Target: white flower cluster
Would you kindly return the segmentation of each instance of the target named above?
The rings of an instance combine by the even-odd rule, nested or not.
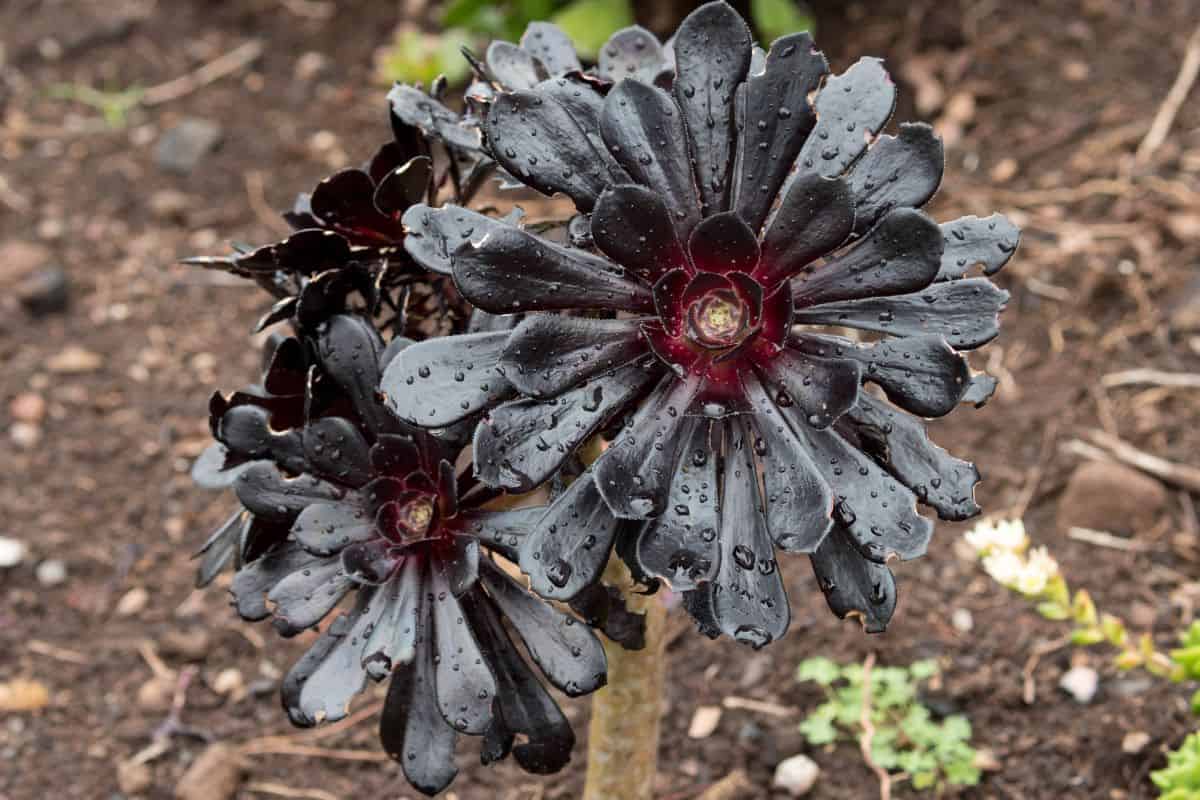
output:
[[[965,540],[982,560],[985,571],[1000,584],[1027,597],[1036,597],[1044,591],[1049,582],[1059,574],[1058,564],[1044,547],[1029,548],[1030,541],[1021,520],[988,520],[984,519],[965,534]]]

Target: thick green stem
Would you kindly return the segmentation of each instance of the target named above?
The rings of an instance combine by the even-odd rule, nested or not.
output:
[[[631,611],[645,614],[645,648],[632,652],[602,636],[608,660],[608,685],[593,695],[591,723],[589,729],[587,771],[583,800],[653,800],[664,680],[666,611],[659,597],[634,593],[628,571],[615,557],[606,569],[605,582],[621,587],[627,605]]]

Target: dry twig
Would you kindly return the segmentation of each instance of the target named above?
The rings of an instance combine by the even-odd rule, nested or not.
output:
[[[860,721],[862,732],[859,741],[861,753],[865,762],[875,775],[879,782],[880,788],[879,794],[880,800],[891,800],[891,777],[889,773],[875,762],[872,755],[872,743],[875,733],[875,728],[871,718],[872,708],[871,675],[877,655],[872,651],[863,662],[862,681],[862,699]]]
[[[1138,449],[1118,438],[1099,430],[1092,430],[1087,435],[1091,442],[1116,460],[1155,476],[1168,483],[1196,492],[1200,492],[1200,469],[1175,463]]]
[[[1195,388],[1200,389],[1200,374],[1194,373],[1174,373],[1148,368],[1138,368],[1104,375],[1101,380],[1102,386],[1111,387],[1145,384],[1173,388]]]
[[[1135,540],[1118,536],[1106,531],[1076,526],[1070,528],[1067,534],[1069,538],[1102,547],[1133,552],[1141,552],[1149,549],[1145,543]]]
[[[316,789],[296,789],[282,784],[270,782],[253,782],[246,785],[247,791],[279,797],[292,798],[303,800],[339,800],[336,796],[328,792]]]
[[[1042,642],[1034,647],[1022,670],[1023,681],[1022,700],[1027,705],[1032,705],[1036,699],[1036,684],[1034,678],[1035,671],[1042,657],[1050,654],[1070,644],[1072,639],[1068,634],[1056,639]]]
[[[255,61],[262,55],[264,48],[261,40],[254,39],[180,77],[149,88],[141,96],[140,104],[145,107],[157,106],[183,97],[247,66]]]
[[[1135,163],[1145,164],[1165,140],[1177,114],[1200,73],[1200,27],[1197,27],[1189,39],[1176,79],[1156,113],[1150,129],[1139,145],[1135,155]]]
[[[797,713],[798,709],[773,703],[734,696],[727,696],[721,701],[724,708],[732,710],[746,710],[778,717],[788,717],[793,716]]]

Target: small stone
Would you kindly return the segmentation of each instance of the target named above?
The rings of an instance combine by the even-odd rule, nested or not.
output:
[[[182,192],[170,189],[153,192],[149,200],[149,207],[152,213],[158,218],[165,221],[182,221],[192,204],[190,197]]]
[[[34,243],[22,241],[10,241],[0,246],[0,283],[15,283],[37,269],[46,265],[52,258],[52,252],[44,246]]]
[[[222,695],[237,696],[244,696],[245,690],[245,682],[240,670],[232,667],[222,670],[213,680],[211,686],[214,692]]]
[[[151,788],[153,780],[151,770],[147,764],[133,761],[125,761],[118,764],[117,769],[117,780],[121,793],[127,796],[140,794]]]
[[[1078,60],[1070,60],[1063,63],[1061,69],[1063,77],[1072,82],[1081,82],[1087,80],[1090,75],[1090,67],[1086,62]]]
[[[217,147],[223,135],[221,127],[212,121],[198,118],[185,118],[160,137],[155,153],[156,164],[163,170],[183,175],[190,173],[204,157]]]
[[[1081,665],[1073,667],[1063,674],[1059,682],[1059,688],[1068,694],[1078,703],[1087,705],[1095,698],[1099,685],[1099,675],[1093,668]]]
[[[35,570],[35,576],[39,583],[44,587],[50,588],[58,586],[66,582],[68,576],[67,565],[60,559],[48,559],[39,563]]]
[[[174,681],[166,675],[155,675],[139,687],[136,697],[137,703],[142,709],[153,710],[164,709],[170,706],[174,690]]]
[[[241,782],[244,769],[242,758],[235,746],[222,743],[214,743],[198,756],[185,772],[175,788],[175,800],[228,800],[235,795]]]
[[[202,628],[196,628],[185,631],[168,631],[161,640],[163,654],[179,657],[189,661],[201,661],[206,658],[211,648],[211,638],[208,632]]]
[[[70,283],[66,272],[60,267],[54,266],[35,271],[20,282],[16,289],[16,297],[23,307],[33,316],[40,317],[66,310],[70,301]]]
[[[46,403],[40,394],[26,392],[17,395],[10,403],[10,414],[16,420],[23,422],[34,424],[41,422],[45,415],[46,409]]]
[[[102,366],[103,360],[101,356],[91,351],[75,345],[70,345],[46,361],[46,366],[49,371],[62,374],[77,374],[95,371]]]
[[[316,51],[309,51],[300,55],[297,59],[294,66],[294,74],[297,80],[303,82],[311,81],[327,70],[330,61],[325,55]]]
[[[958,631],[962,633],[969,633],[973,630],[974,624],[973,616],[970,610],[965,608],[957,608],[952,612],[951,619],[952,626]]]
[[[738,684],[740,688],[747,689],[759,686],[770,670],[772,663],[772,657],[765,653],[759,653],[751,656],[744,662]]]
[[[1133,535],[1152,527],[1164,509],[1168,498],[1167,491],[1159,481],[1133,468],[1110,462],[1086,462],[1075,469],[1058,504],[1057,520],[1059,528],[1065,531],[1072,527],[1081,527]]]
[[[23,450],[29,450],[36,446],[40,440],[42,434],[41,429],[37,426],[29,423],[21,422],[17,422],[10,425],[9,434],[11,439],[17,447]]]
[[[44,684],[35,680],[15,679],[5,683],[0,683],[0,712],[21,712],[38,711],[50,704],[50,692]]]
[[[996,183],[1004,183],[1012,179],[1017,174],[1019,167],[1018,161],[1010,157],[997,162],[990,171],[989,175],[992,181]]]
[[[1172,235],[1184,242],[1200,240],[1200,213],[1178,213],[1169,215],[1166,219],[1166,226]]]
[[[115,610],[118,616],[127,617],[136,615],[145,609],[149,601],[149,593],[144,587],[134,587],[128,591],[121,597],[116,606]]]
[[[694,739],[702,739],[711,736],[718,726],[722,715],[722,709],[718,706],[701,706],[696,709],[688,729],[688,737]]]
[[[25,545],[22,541],[8,537],[0,536],[0,569],[11,568],[17,566],[22,563],[27,553],[27,549]]]
[[[1132,731],[1125,734],[1122,740],[1122,751],[1127,754],[1134,755],[1140,753],[1147,747],[1151,740],[1151,736],[1147,733],[1143,731]]]
[[[811,758],[803,754],[798,754],[780,762],[776,768],[772,782],[772,786],[787,792],[793,797],[801,797],[808,793],[814,786],[820,774],[820,768]]]

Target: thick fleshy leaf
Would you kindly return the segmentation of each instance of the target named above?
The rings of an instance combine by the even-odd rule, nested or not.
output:
[[[998,386],[998,381],[993,377],[984,373],[972,376],[972,381],[960,402],[974,405],[978,408],[982,408],[995,392]]]
[[[808,451],[794,435],[776,407],[776,402],[755,376],[746,376],[745,383],[748,395],[757,412],[747,423],[753,430],[754,451],[761,466],[765,499],[765,511],[768,531],[776,546],[787,552],[812,553],[827,534],[832,524],[833,492],[821,476]]]
[[[394,667],[412,662],[415,652],[424,585],[421,558],[407,558],[396,575],[376,591],[377,601],[386,605],[380,613],[379,623],[362,641],[361,658],[368,675],[377,680],[387,676]]]
[[[896,584],[891,572],[887,567],[864,558],[843,528],[835,526],[817,551],[810,557],[816,578],[831,610],[840,618],[854,616],[860,619],[867,633],[880,633],[884,631],[895,609],[897,599]]]
[[[892,211],[855,246],[832,258],[818,268],[805,268],[792,279],[793,298],[797,308],[861,298],[903,294],[922,290],[932,282],[939,268],[943,245],[941,234],[936,224],[922,212],[900,207]]]
[[[496,695],[496,681],[469,625],[465,622],[464,613],[445,576],[435,566],[429,590],[432,595],[432,613],[438,657],[436,661],[436,685],[438,705],[445,720],[461,733],[478,735],[485,731],[491,718],[493,702]]]
[[[343,570],[340,559],[335,557],[314,562],[308,566],[283,578],[267,594],[268,601],[273,604],[273,625],[279,634],[286,637],[294,636],[316,625],[328,615],[353,587],[353,583]]]
[[[751,74],[745,84],[736,176],[734,207],[755,232],[761,227],[786,177],[817,120],[808,99],[829,69],[825,57],[816,49],[809,33],[801,32],[781,37],[772,44],[761,73]]]
[[[687,123],[704,216],[727,209],[730,175],[734,161],[734,143],[737,135],[734,108],[735,92],[746,77],[750,67],[752,42],[750,29],[740,15],[727,3],[719,0],[705,4],[691,13],[681,24],[673,39],[676,62],[676,79],[673,86],[674,95]]]
[[[293,667],[285,677],[281,689],[284,707],[293,724],[304,727],[343,719],[348,715],[351,699],[365,688],[367,676],[358,645],[378,624],[386,604],[379,599],[378,592],[361,591],[354,611],[338,617],[313,646]]]
[[[458,773],[453,759],[457,736],[453,728],[445,722],[438,708],[436,697],[433,641],[427,611],[422,609],[419,613],[421,628],[416,656],[412,663],[397,669],[391,680],[380,723],[380,738],[382,746],[391,758],[400,764],[408,781],[418,790],[431,797],[446,788]]]
[[[524,395],[540,398],[552,397],[587,380],[593,376],[626,364],[648,352],[641,330],[641,321],[636,319],[607,320],[544,314],[528,316],[512,333],[499,361],[511,383]]]
[[[687,258],[676,234],[673,221],[663,198],[649,188],[632,184],[625,184],[606,189],[599,199],[591,218],[591,233],[597,247],[617,263],[632,271],[651,285],[669,270],[687,267]]]
[[[235,482],[235,490],[241,503],[252,513],[271,521],[290,522],[298,516],[304,508],[314,503],[336,501],[355,502],[355,493],[310,475],[303,475],[293,478],[285,477],[275,465],[268,462],[256,462],[244,471]]]
[[[464,334],[459,336],[429,339],[407,348],[387,367],[380,386],[389,405],[400,418],[413,424],[434,428],[448,426],[516,394],[497,364],[509,334],[502,331],[495,333]]]
[[[653,286],[653,295],[657,313],[662,326],[670,337],[678,337],[683,331],[686,307],[682,301],[683,294],[692,282],[692,275],[686,269],[678,268],[665,273]]]
[[[709,216],[695,227],[689,241],[689,253],[697,269],[715,273],[725,273],[729,272],[750,273],[758,265],[760,248],[754,231],[734,212],[720,212]]]
[[[515,90],[530,89],[548,76],[544,66],[535,59],[532,53],[521,47],[502,40],[493,40],[486,51],[486,63],[494,79],[507,90]]]
[[[520,42],[521,48],[535,56],[546,68],[552,76],[583,69],[570,38],[559,26],[545,22],[535,21],[528,24]]]
[[[667,375],[641,404],[612,445],[593,465],[596,486],[615,516],[624,519],[647,519],[661,514],[666,504],[677,451],[682,444],[680,433],[688,409],[698,390],[698,382]]]
[[[494,606],[481,593],[464,599],[464,606],[472,626],[489,653],[499,689],[493,722],[485,740],[484,759],[501,757],[511,747],[515,759],[524,770],[537,774],[557,772],[568,763],[575,739],[570,724],[557,705],[521,658],[503,625]],[[524,740],[513,748],[514,734],[521,734]]]
[[[234,456],[222,442],[212,442],[193,463],[190,473],[191,480],[203,489],[218,490],[230,487],[243,469],[252,462]]]
[[[601,643],[591,631],[572,616],[535,597],[486,559],[480,576],[492,599],[520,636],[534,661],[554,686],[572,697],[588,694],[604,685],[606,678],[606,658]]]
[[[652,360],[646,359],[595,377],[585,384],[545,402],[527,398],[512,401],[495,408],[475,430],[474,446],[476,475],[487,485],[520,493],[531,491],[554,475],[565,459],[646,389],[661,372]]]
[[[377,586],[389,580],[400,564],[403,557],[390,541],[380,536],[366,541],[353,543],[344,548],[340,553],[342,568],[346,576],[354,583],[367,586]]]
[[[836,522],[845,527],[864,556],[881,564],[894,555],[906,560],[923,555],[933,532],[933,523],[916,512],[916,498],[913,493],[833,430],[816,430],[796,417],[790,407],[781,410],[793,431],[809,449],[818,468],[835,495],[834,517]]]
[[[424,200],[431,180],[433,168],[431,159],[425,156],[419,156],[388,173],[377,186],[374,195],[374,204],[382,212],[394,218],[400,215],[411,206]]]
[[[499,553],[512,562],[517,560],[520,546],[534,526],[545,514],[545,506],[503,510],[473,509],[461,512],[455,519],[459,531],[477,538],[485,548]]]
[[[252,401],[234,405],[221,416],[219,424],[219,438],[235,459],[269,459],[292,471],[304,470],[305,460],[300,433],[290,428],[273,426],[273,416],[269,407],[270,400],[266,398],[264,406]],[[237,395],[232,400],[237,403]]]
[[[546,509],[521,546],[519,562],[522,570],[529,576],[532,590],[549,599],[569,600],[599,578],[607,562],[613,539],[621,523],[612,514],[596,487],[590,470],[582,475]]]
[[[887,340],[865,346],[839,337],[810,334],[801,334],[793,338],[791,346],[811,355],[853,359],[861,364],[864,379],[879,384],[893,403],[920,416],[931,417],[944,416],[956,407],[970,382],[970,370],[965,358],[948,345],[940,335],[926,335]]]
[[[371,479],[372,471],[369,453],[369,445],[357,426],[348,420],[340,417],[327,417],[310,422],[302,432],[304,451],[308,465],[313,472],[327,479],[352,487],[361,487]]]
[[[201,558],[201,564],[197,572],[195,584],[197,588],[202,588],[210,584],[226,565],[237,561],[239,546],[239,533],[247,521],[248,515],[239,507],[226,521],[219,525],[193,556]]]
[[[431,139],[443,141],[452,147],[468,151],[478,151],[481,147],[479,127],[465,123],[461,116],[415,87],[397,83],[387,94],[393,116],[403,122],[418,129]]]
[[[645,614],[629,610],[620,589],[597,582],[586,588],[570,600],[569,605],[587,625],[603,632],[607,638],[628,650],[640,650],[645,648]]]
[[[849,235],[854,225],[853,197],[848,184],[840,178],[826,178],[809,173],[791,181],[779,207],[766,226],[759,266],[753,275],[769,288],[839,247]]]
[[[387,434],[380,436],[370,452],[371,463],[375,472],[383,477],[378,480],[393,480],[422,469],[421,451],[411,436],[396,434]],[[376,504],[396,498],[385,485],[372,483],[367,488],[369,498]]]
[[[376,536],[373,522],[358,505],[343,503],[315,503],[304,508],[291,527],[291,533],[299,544],[314,555],[327,556],[338,552],[345,547],[353,543],[366,541]]]
[[[620,181],[624,174],[620,169],[614,169],[611,157],[596,147],[593,139],[589,136],[588,113],[580,119],[581,107],[568,106],[546,91],[519,91],[499,95],[493,102],[484,123],[490,147],[499,163],[522,182],[547,195],[560,192],[570,197],[581,211],[591,211],[598,196],[607,185]]]
[[[816,97],[815,105],[818,121],[802,148],[798,159],[802,174],[813,171],[825,177],[841,176],[862,154],[871,141],[886,124],[895,107],[896,88],[879,58],[864,57],[843,73],[827,80]]]
[[[776,404],[781,406],[794,407],[806,424],[816,428],[826,428],[855,403],[861,383],[861,369],[852,359],[800,353],[788,348],[781,348],[774,355],[758,360],[759,371]]]
[[[230,589],[239,616],[248,621],[259,621],[271,615],[266,600],[267,591],[291,574],[324,562],[324,560],[312,555],[293,543],[288,542],[276,546],[264,555],[239,569],[234,576]]]
[[[661,195],[670,211],[679,241],[686,241],[700,216],[687,141],[686,126],[681,113],[669,95],[655,87],[633,80],[623,80],[606,97],[601,118],[602,138],[612,154],[636,182]]]
[[[444,575],[452,593],[457,597],[461,597],[476,585],[479,576],[480,546],[476,538],[469,535],[458,535],[451,538],[449,544],[437,543],[440,549],[436,558],[436,569],[440,569]]]
[[[725,423],[728,438],[720,515],[720,564],[716,578],[710,585],[710,602],[714,620],[722,632],[738,641],[758,649],[784,636],[790,621],[790,611],[782,579],[776,563],[759,492],[757,475],[752,458],[752,443],[736,431],[735,423]]]
[[[636,312],[653,310],[653,300],[647,287],[630,279],[621,268],[602,258],[577,249],[561,246],[516,228],[502,228],[491,232],[481,240],[460,248],[453,257],[454,279],[460,290],[473,304],[490,312],[507,314],[524,311],[577,309],[605,309]]]
[[[886,135],[879,137],[849,174],[855,205],[855,233],[865,233],[887,213],[897,207],[919,208],[932,198],[941,181],[945,159],[941,140],[929,125],[922,123],[902,123],[897,136]]]
[[[710,438],[710,423],[703,419],[688,419],[678,434],[683,445],[677,453],[666,506],[661,515],[647,522],[637,538],[636,558],[643,571],[667,581],[674,592],[690,590],[713,578],[719,565],[717,460]]]
[[[317,338],[317,354],[324,371],[348,396],[358,414],[372,431],[379,432],[385,431],[391,423],[387,410],[379,403],[376,394],[380,378],[379,360],[384,345],[371,322],[357,314],[340,314],[328,319]]]
[[[404,244],[405,250],[424,268],[443,275],[452,274],[451,258],[455,250],[462,244],[472,239],[478,239],[494,228],[504,226],[505,222],[454,205],[432,208],[426,205],[415,205],[406,211],[402,220],[406,233]]]
[[[651,85],[667,65],[660,42],[654,34],[639,26],[630,26],[614,33],[600,50],[596,72],[599,76],[615,83],[627,78],[632,78]]]
[[[310,200],[312,213],[328,225],[348,235],[353,239],[365,242],[383,242],[398,241],[400,232],[395,220],[381,212],[373,201],[376,187],[368,174],[358,169],[345,169],[319,182]]]
[[[901,337],[940,335],[955,349],[966,350],[977,348],[989,342],[999,334],[999,314],[1007,304],[1011,294],[984,278],[967,278],[933,284],[920,292],[883,298],[867,298],[823,305],[796,311],[795,323],[832,325],[869,330]]]
[[[995,214],[985,218],[966,216],[940,225],[944,237],[945,245],[938,280],[952,280],[962,278],[971,267],[977,264],[982,265],[984,274],[991,275],[999,271],[1009,260],[1017,248],[1020,238],[1019,229],[1003,215]]]
[[[869,454],[915,493],[919,501],[934,508],[941,519],[956,521],[969,519],[979,514],[980,508],[974,499],[974,486],[982,479],[974,464],[956,458],[929,440],[924,427],[919,421],[864,392],[856,406],[843,418],[858,436],[860,448]]]

